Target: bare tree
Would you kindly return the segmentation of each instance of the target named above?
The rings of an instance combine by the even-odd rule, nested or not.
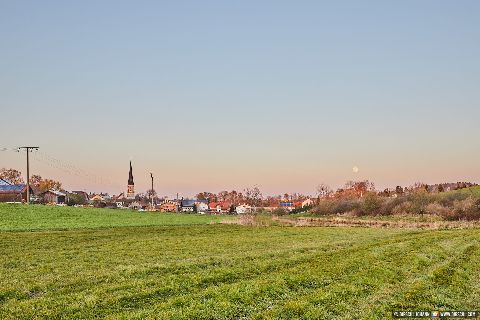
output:
[[[251,188],[247,188],[244,190],[245,196],[245,198],[248,204],[254,206],[260,206],[263,198],[262,194],[258,186],[255,186]]]
[[[316,188],[316,192],[318,197],[321,198],[325,198],[329,196],[333,193],[333,190],[327,185],[323,183],[320,183]]]
[[[157,192],[153,189],[149,189],[146,191],[146,195],[149,199],[153,199],[151,198],[156,199],[157,197]]]

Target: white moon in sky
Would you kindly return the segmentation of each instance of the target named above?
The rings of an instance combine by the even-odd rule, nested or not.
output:
[[[356,166],[354,166],[352,170],[354,174],[355,173],[358,173],[359,172],[359,168]]]

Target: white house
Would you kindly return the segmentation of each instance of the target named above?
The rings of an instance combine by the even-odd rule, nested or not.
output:
[[[309,199],[304,200],[301,205],[302,208],[312,206],[314,204],[313,199],[312,201],[309,197]]]
[[[251,213],[253,212],[253,207],[250,207],[252,206],[245,204],[241,204],[243,205],[240,205],[235,208],[235,212],[238,214],[242,214]]]
[[[209,208],[208,204],[204,202],[196,202],[195,205],[197,214],[198,213],[204,213],[208,212]]]

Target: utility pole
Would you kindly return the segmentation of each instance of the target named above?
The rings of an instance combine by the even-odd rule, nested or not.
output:
[[[153,184],[153,175],[154,174],[150,173],[151,179],[151,206],[153,211],[154,205],[154,195],[153,191],[154,193]]]
[[[26,180],[27,186],[27,205],[31,204],[30,203],[30,193],[29,170],[29,152],[31,152],[31,150],[37,150],[40,148],[38,147],[33,147],[29,146],[27,147],[20,147],[17,149],[24,149],[26,150],[27,158],[27,182]]]

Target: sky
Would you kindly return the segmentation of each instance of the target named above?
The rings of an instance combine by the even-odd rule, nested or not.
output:
[[[256,185],[266,194],[293,193],[314,194],[316,185],[323,182],[336,189],[348,180],[370,179],[380,189],[419,182],[432,183],[460,181],[480,182],[480,127],[478,123],[480,116],[480,2],[475,0],[336,1],[23,1],[0,1],[0,149],[27,145],[40,146],[39,152],[32,154],[31,173],[60,180],[69,190],[106,191],[115,194],[126,191],[129,163],[132,159],[136,191],[143,192],[150,186],[150,171],[155,175],[155,188],[160,195],[193,195],[201,191],[241,190]],[[0,154],[0,167],[15,168],[25,173],[25,154],[3,150]]]

